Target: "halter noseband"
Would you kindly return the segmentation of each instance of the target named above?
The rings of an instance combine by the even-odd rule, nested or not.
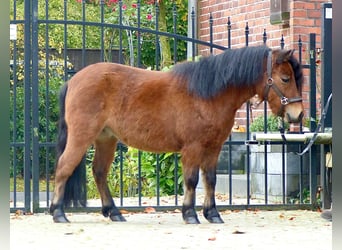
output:
[[[282,108],[287,105],[291,103],[300,102],[302,102],[302,97],[287,98],[281,91],[274,83],[274,81],[272,77],[272,51],[270,50],[268,55],[267,62],[267,74],[268,78],[266,84],[264,95],[265,102],[266,100],[267,102],[270,89],[272,88],[275,92],[280,98],[280,103],[281,101]]]

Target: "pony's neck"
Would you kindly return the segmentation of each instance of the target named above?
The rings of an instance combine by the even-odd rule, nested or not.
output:
[[[256,95],[260,96],[262,99],[265,86],[264,85],[262,80],[255,85],[249,87],[239,88],[235,88],[229,91],[228,95],[230,95],[230,98],[234,99],[236,104],[235,107],[239,108],[238,109],[245,103],[249,100]]]

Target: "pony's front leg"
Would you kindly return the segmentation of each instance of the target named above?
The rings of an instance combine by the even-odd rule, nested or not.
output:
[[[203,207],[203,213],[205,218],[211,223],[224,223],[224,222],[221,218],[219,213],[216,207],[215,197],[216,175],[216,167],[211,167],[209,168],[202,168],[202,177],[205,187],[205,197]]]
[[[200,220],[199,222],[195,209],[195,205],[196,193],[195,194],[196,187],[198,183],[199,177],[199,166],[191,167],[183,164],[183,169],[184,183],[185,191],[183,204],[182,211],[183,219],[186,224],[200,224]]]

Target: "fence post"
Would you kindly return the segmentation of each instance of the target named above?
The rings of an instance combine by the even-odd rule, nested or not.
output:
[[[32,179],[33,197],[32,208],[33,212],[37,212],[39,208],[39,168],[39,131],[39,99],[38,88],[39,84],[38,73],[38,45],[38,0],[34,0],[32,3],[32,85],[31,83],[32,91],[32,152]]]
[[[327,101],[332,90],[332,38],[331,40],[332,34],[332,18],[329,13],[328,10],[332,8],[332,3],[323,3],[322,6],[322,25],[321,46],[322,46],[321,50],[322,64],[321,63],[322,88],[321,86],[322,92],[322,110]],[[332,108],[330,104],[327,112],[326,117],[322,126],[323,130],[326,127],[332,128]]]
[[[24,1],[24,16],[25,20],[24,25],[24,87],[24,136],[24,207],[26,211],[30,211],[31,195],[31,187],[30,183],[31,175],[31,5],[32,1]]]
[[[322,22],[321,47],[322,45],[321,52],[322,61],[321,68],[321,74],[322,78],[321,87],[321,116],[322,118],[324,108],[329,98],[329,96],[332,92],[332,56],[332,17],[331,13],[332,9],[332,3],[322,3]],[[321,182],[323,186],[323,192],[322,207],[326,209],[330,208],[332,200],[331,197],[331,181],[328,179],[330,175],[331,168],[326,167],[327,163],[325,158],[327,154],[331,149],[328,147],[332,145],[321,145]],[[332,128],[332,105],[330,105],[325,115],[325,119],[321,121],[322,128],[322,132],[324,132],[326,128]]]

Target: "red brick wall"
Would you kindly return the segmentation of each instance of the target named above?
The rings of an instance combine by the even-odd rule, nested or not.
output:
[[[198,29],[199,39],[210,42],[209,31],[209,15],[212,14],[213,20],[213,42],[228,47],[228,41],[227,22],[229,16],[231,23],[231,48],[237,48],[245,46],[245,31],[246,23],[248,20],[249,32],[249,39],[248,43],[250,46],[263,44],[262,34],[266,28],[267,36],[267,45],[272,48],[280,48],[280,40],[283,34],[285,49],[296,49],[296,56],[298,56],[298,40],[300,34],[303,46],[302,55],[303,64],[309,63],[309,33],[316,33],[316,46],[320,48],[321,14],[321,4],[327,2],[332,2],[325,0],[307,0],[303,1],[289,0],[290,16],[289,25],[270,25],[270,0],[198,0]],[[305,80],[303,92],[304,104],[306,111],[306,117],[309,113],[309,87],[308,70],[304,70],[305,76]],[[245,106],[237,112],[236,120],[240,124],[245,124]],[[199,53],[202,55],[209,55],[209,49],[199,46]],[[261,113],[263,105],[260,105],[260,109],[253,110],[253,117]],[[318,82],[320,78],[320,69],[318,64],[317,75]],[[221,52],[214,50],[214,55]],[[320,98],[319,91],[317,91],[318,99]],[[320,111],[320,106],[316,108]]]

